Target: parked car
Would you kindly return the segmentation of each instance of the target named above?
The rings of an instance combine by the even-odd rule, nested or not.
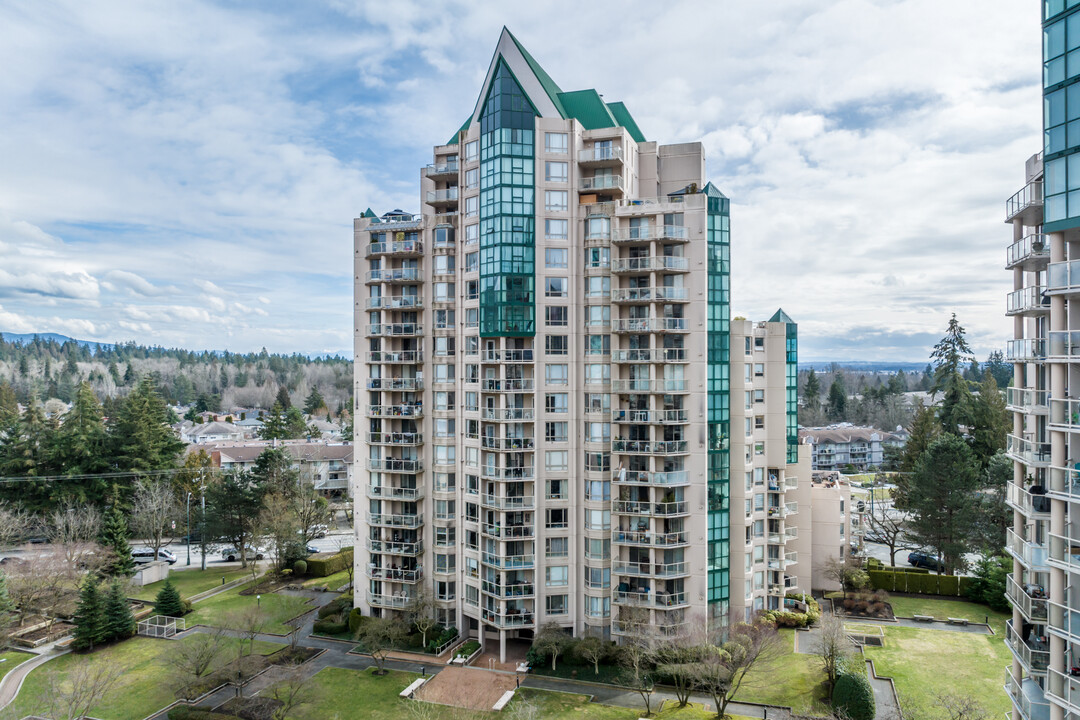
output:
[[[305,549],[308,555],[316,554],[322,551],[318,548],[313,545],[308,544]]]
[[[131,557],[136,564],[142,564],[155,561],[155,559],[168,562],[171,565],[177,562],[175,554],[168,550],[163,548],[158,551],[157,558],[155,558],[153,549],[149,548],[132,549]]]
[[[328,525],[322,524],[316,524],[311,527],[310,533],[311,537],[313,537],[317,539],[326,537],[329,531]]]
[[[933,556],[922,552],[911,552],[908,556],[908,561],[910,565],[935,571],[944,571],[945,567],[943,563]]]
[[[222,549],[221,554],[223,559],[229,562],[234,562],[240,559],[240,551],[234,547],[229,547]],[[264,551],[254,547],[248,547],[246,551],[246,556],[248,560],[262,560],[264,557]]]

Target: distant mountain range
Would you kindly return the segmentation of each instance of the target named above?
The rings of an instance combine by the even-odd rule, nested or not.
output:
[[[12,333],[0,331],[0,335],[5,341],[21,344],[26,344],[32,341],[35,337],[48,341],[54,341],[61,345],[67,342],[74,342],[81,346],[87,347],[96,350],[100,348],[112,348],[115,343],[106,343],[76,339],[62,334],[45,332],[46,333]],[[347,351],[339,351],[337,352],[299,353],[310,359],[342,358],[351,359],[351,353]],[[210,353],[220,355],[225,352],[221,350],[214,350]]]

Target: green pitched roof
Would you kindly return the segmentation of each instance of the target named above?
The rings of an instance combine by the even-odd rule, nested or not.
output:
[[[618,123],[595,89],[590,89],[570,92],[560,93],[559,97],[565,110],[564,117],[577,119],[587,129],[593,129],[615,127]]]
[[[788,324],[794,324],[794,322],[780,307],[776,312],[769,320],[769,322],[780,322]]]
[[[372,218],[376,218],[377,220],[377,216],[370,207],[360,217]]]
[[[619,102],[607,103],[607,106],[619,126],[624,127],[635,141],[640,143],[646,141],[644,136],[623,102]]]
[[[563,92],[560,88],[510,31],[504,25],[504,30],[506,31],[517,47],[549,97],[559,111],[563,118],[569,117],[562,104],[559,95]]]
[[[727,198],[710,180],[702,189],[701,192],[709,197]]]
[[[462,126],[455,132],[453,136],[446,144],[449,145],[453,145],[458,143],[458,137],[461,132],[467,130],[472,120],[471,114],[464,122]]]

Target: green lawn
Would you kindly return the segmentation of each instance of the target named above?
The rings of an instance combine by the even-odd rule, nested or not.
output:
[[[265,631],[269,633],[286,634],[291,629],[284,623],[311,608],[307,599],[274,593],[262,594],[259,601],[256,595],[240,595],[240,591],[249,586],[250,583],[221,593],[196,604],[193,611],[185,617],[188,627],[198,624],[214,626],[220,626],[229,614],[258,604],[271,620]]]
[[[16,667],[26,661],[31,659],[36,656],[30,653],[18,651],[7,651],[0,654],[0,678],[2,678]]]
[[[779,632],[787,644],[788,652],[770,665],[750,674],[735,699],[745,701],[793,707],[795,713],[801,715],[828,715],[828,708],[820,701],[824,694],[824,673],[818,657],[811,655],[794,653],[794,630],[784,629]]]
[[[893,608],[895,616],[911,617],[915,614],[928,615],[944,620],[950,617],[965,618],[973,622],[984,622],[988,616],[992,628],[999,638],[1004,637],[1004,624],[1012,615],[993,610],[984,605],[959,599],[952,599],[933,596],[917,596],[905,597],[890,595],[889,601]]]
[[[170,572],[169,578],[184,599],[188,598],[192,595],[220,586],[224,577],[226,583],[230,582],[246,575],[250,575],[249,571],[232,568],[220,568],[203,570],[197,569],[178,571],[174,570]],[[143,600],[153,600],[165,581],[160,581],[142,587],[133,597]]]
[[[335,591],[349,582],[348,573],[344,570],[325,577],[310,578],[302,582],[303,587],[327,586],[330,590]]]
[[[118,666],[122,671],[119,679],[102,701],[93,708],[90,714],[101,720],[139,720],[175,700],[174,685],[171,678],[175,672],[167,663],[166,658],[171,641],[137,637],[87,654],[67,654],[50,661],[35,669],[28,675],[12,707],[15,718],[46,711],[40,704],[48,695],[54,677],[63,681],[75,666],[82,664],[105,664]],[[255,642],[255,653],[268,654],[283,646],[279,644]],[[221,665],[228,662],[236,653],[225,651],[219,661]]]

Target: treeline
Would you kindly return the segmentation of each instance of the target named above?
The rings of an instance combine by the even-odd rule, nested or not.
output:
[[[27,343],[7,341],[0,334],[0,379],[11,386],[19,403],[26,405],[35,397],[43,403],[54,398],[66,403],[74,402],[81,383],[87,383],[101,400],[123,397],[135,390],[142,376],[153,376],[160,396],[169,402],[184,405],[198,401],[207,409],[217,411],[240,407],[270,408],[282,388],[296,404],[302,405],[313,389],[319,390],[329,411],[336,414],[351,407],[352,365],[350,360],[335,357],[314,359],[299,355],[269,354],[265,349],[258,353],[219,353],[137,345],[133,343],[89,347],[74,341],[63,342],[37,337]]]

